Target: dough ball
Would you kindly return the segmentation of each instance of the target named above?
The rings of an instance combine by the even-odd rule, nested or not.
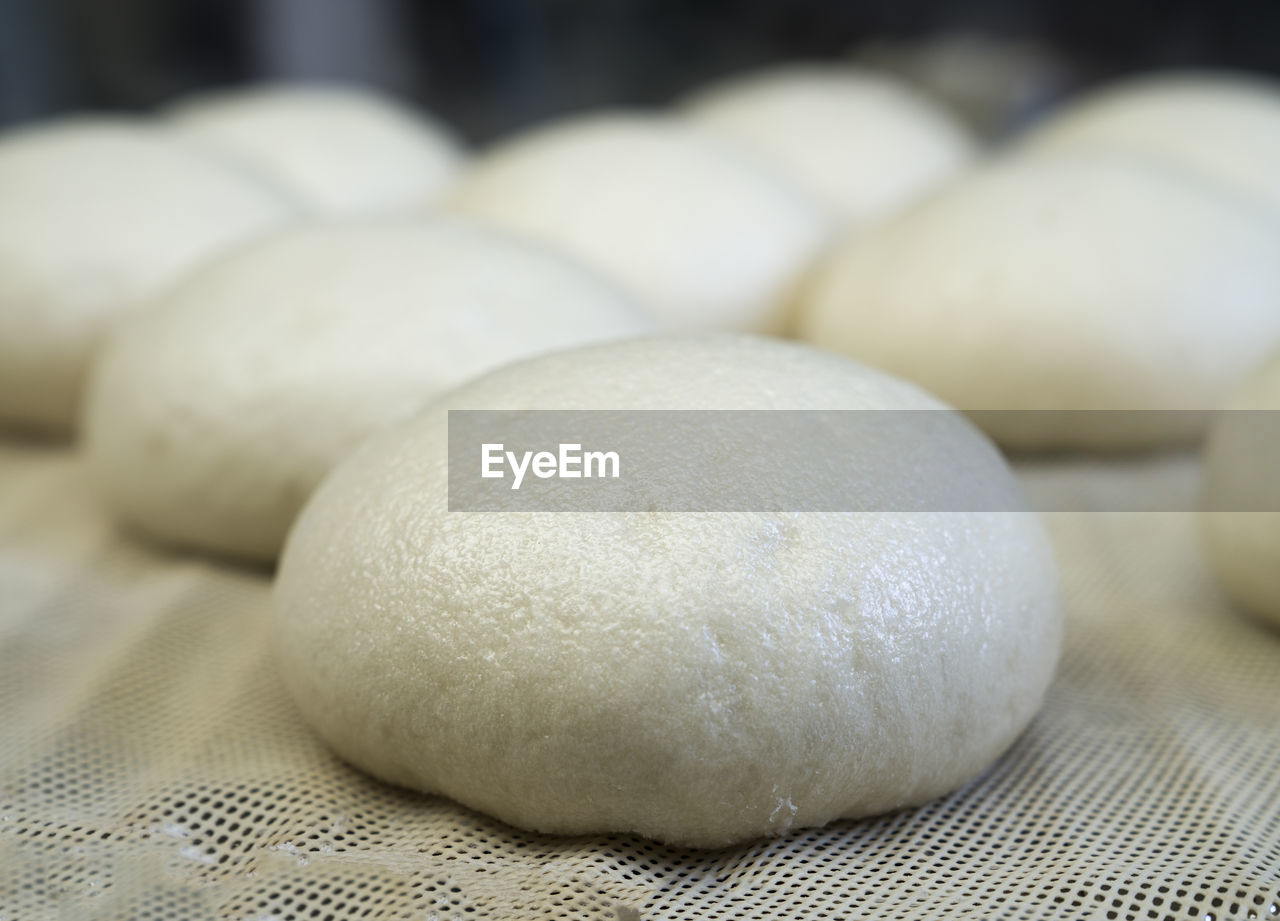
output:
[[[108,502],[124,522],[165,541],[247,558],[274,559],[296,513],[314,486],[340,457],[365,435],[420,408],[439,392],[500,364],[539,352],[646,331],[651,323],[627,298],[573,264],[502,235],[458,222],[311,226],[281,233],[202,269],[152,306],[131,316],[106,343],[92,379],[85,423],[87,458]]]
[[[1019,448],[1121,448],[1191,440],[1200,435],[1203,420],[1190,413],[1126,415],[1057,411],[1214,409],[1240,373],[1280,341],[1280,224],[1268,209],[1253,206],[1192,175],[1138,157],[1066,153],[1007,160],[984,169],[884,224],[869,229],[836,252],[814,280],[799,315],[801,338],[907,377],[964,410],[1036,410],[1040,413],[984,413],[979,422],[1001,442]]]
[[[268,187],[194,151],[167,134],[125,119],[76,118],[16,131],[0,141],[0,423],[63,434],[73,427],[87,361],[103,329],[128,307],[175,279],[201,260],[287,220],[291,208]]]
[[[685,113],[693,122],[752,151],[836,214],[843,223],[860,224],[890,214],[960,172],[976,157],[977,145],[970,133],[944,109],[902,83],[872,71],[834,66],[793,66],[733,79],[700,92],[685,107]]]
[[[617,279],[658,311],[666,326],[673,329],[773,330],[780,328],[795,283],[825,240],[829,229],[818,206],[731,147],[725,147],[674,120],[614,114],[568,119],[502,144],[478,159],[451,196],[452,207],[553,245]]]
[[[716,846],[920,803],[954,789],[987,767],[1021,732],[1041,703],[1058,655],[1061,616],[1051,551],[1038,519],[1030,513],[448,513],[446,409],[939,409],[940,404],[909,385],[843,359],[777,340],[727,337],[648,339],[559,353],[502,369],[444,396],[416,418],[374,438],[322,484],[290,535],[277,577],[274,634],[281,671],[306,718],[343,758],[387,781],[444,795],[521,827],[562,834],[632,832],[680,845]],[[961,430],[959,462],[991,456],[991,471],[1012,490],[1012,478],[975,430]],[[911,475],[902,464],[867,482],[870,492]],[[851,456],[849,471],[862,470],[866,457]]]
[[[1206,453],[1204,534],[1210,562],[1227,591],[1239,604],[1280,627],[1280,475],[1280,352],[1233,391],[1210,434]]]
[[[1280,83],[1260,77],[1224,74],[1175,73],[1132,80],[1090,95],[1050,118],[1026,139],[1028,149],[1080,148],[1111,149],[1148,155],[1197,172],[1260,201],[1280,207]]]
[[[334,86],[282,85],[208,94],[186,102],[172,111],[173,122],[194,139],[270,178],[291,194],[307,210],[325,216],[354,217],[411,212],[436,202],[454,178],[462,158],[460,143],[441,122],[365,90]]]

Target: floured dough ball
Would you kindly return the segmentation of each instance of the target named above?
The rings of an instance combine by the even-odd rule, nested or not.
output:
[[[76,118],[17,131],[0,140],[0,422],[60,434],[72,429],[86,365],[100,333],[129,306],[167,284],[200,261],[288,219],[291,208],[268,187],[194,151],[159,131],[125,119]]]
[[[413,212],[437,201],[454,178],[462,159],[461,146],[451,131],[435,119],[365,90],[336,86],[280,85],[209,94],[185,102],[170,113],[176,126],[194,139],[270,178],[291,194],[305,209],[324,216],[353,217]]]
[[[1211,432],[1206,451],[1204,535],[1210,562],[1232,598],[1256,614],[1280,627],[1280,474],[1280,352],[1233,391]]]
[[[451,207],[554,245],[619,280],[658,311],[669,329],[774,330],[780,328],[796,281],[825,241],[829,229],[817,205],[731,147],[726,147],[675,120],[614,114],[569,119],[501,144],[478,159],[451,196]]]
[[[369,432],[412,413],[440,391],[507,361],[558,348],[644,332],[651,324],[627,298],[573,264],[503,236],[456,221],[303,227],[269,238],[198,271],[152,306],[131,316],[106,343],[92,377],[84,430],[89,462],[109,503],[124,522],[165,541],[248,558],[274,559],[293,518],[314,486],[340,457]]]
[[[1190,440],[1200,435],[1204,420],[1193,413],[1111,414],[1096,410],[1202,410],[1215,408],[1240,373],[1280,342],[1280,225],[1269,210],[1240,200],[1198,177],[1144,159],[1115,155],[1065,153],[1007,160],[974,174],[896,218],[868,230],[833,255],[809,289],[798,323],[802,338],[915,381],[964,410],[1037,410],[1033,413],[984,412],[979,421],[998,441],[1020,448],[1119,448]]]
[[[920,803],[956,788],[987,767],[1021,732],[1040,704],[1057,660],[1061,619],[1052,554],[1036,516],[1019,512],[799,513],[448,512],[447,409],[941,409],[916,388],[843,359],[777,340],[727,337],[647,339],[555,354],[502,369],[444,396],[421,415],[372,439],[324,482],[298,520],[284,551],[276,588],[275,645],[285,679],[306,718],[341,756],[384,780],[444,795],[518,826],[559,834],[632,832],[680,845],[716,846]],[[989,456],[988,473],[1007,491],[1015,488],[1007,469],[973,428],[962,428],[957,464]],[[912,477],[905,464],[869,471],[857,450],[841,462],[873,492]]]
[[[832,66],[794,66],[734,79],[697,93],[685,107],[685,114],[694,122],[753,151],[834,212],[844,223],[859,224],[890,214],[963,170],[976,157],[977,143],[961,123],[942,108],[903,83],[869,70]]]
[[[1280,83],[1258,76],[1205,73],[1175,73],[1131,80],[1088,96],[1049,118],[1024,140],[1028,149],[1083,148],[1120,150],[1152,156],[1200,173],[1246,195],[1279,207],[1280,201]]]

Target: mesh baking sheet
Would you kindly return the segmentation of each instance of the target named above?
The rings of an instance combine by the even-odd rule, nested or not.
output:
[[[1047,518],[1060,558],[1070,616],[1064,661],[1043,711],[1016,745],[985,775],[951,796],[914,810],[714,852],[676,850],[630,837],[551,838],[517,831],[437,797],[420,796],[378,783],[337,761],[305,730],[277,680],[267,645],[269,574],[167,553],[116,533],[97,507],[77,458],[65,449],[0,443],[0,919],[522,919],[955,918],[1262,919],[1280,916],[1280,635],[1235,612],[1221,597],[1198,554],[1194,517],[1183,513],[1055,513]],[[1196,484],[1194,458],[1037,462],[1020,468],[1032,491],[1104,506],[1110,497],[1148,491],[1153,505]]]

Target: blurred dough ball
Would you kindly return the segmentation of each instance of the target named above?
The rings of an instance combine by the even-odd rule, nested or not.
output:
[[[609,114],[568,119],[500,144],[477,159],[449,199],[452,208],[551,244],[616,279],[655,309],[666,328],[774,331],[782,327],[797,280],[826,240],[830,229],[819,206],[731,146],[724,146],[676,120],[635,115]]]
[[[174,124],[192,138],[274,180],[310,212],[334,217],[407,213],[437,202],[454,178],[462,160],[461,146],[452,133],[434,118],[365,90],[334,86],[298,85],[257,87],[202,95],[183,102],[169,113]]]
[[[1077,147],[1128,151],[1160,158],[1225,183],[1241,193],[1280,207],[1280,83],[1261,77],[1224,74],[1173,73],[1130,80],[1087,96],[1047,119],[1023,141],[1029,150]]]
[[[1049,154],[995,163],[900,216],[865,231],[836,252],[815,278],[799,316],[800,337],[911,379],[963,410],[1039,410],[1035,413],[983,413],[979,421],[999,442],[1019,448],[1119,448],[1192,440],[1200,435],[1204,420],[1193,413],[1114,414],[1057,410],[1201,410],[1216,407],[1243,368],[1260,360],[1280,339],[1280,227],[1270,210],[1244,202],[1197,176],[1139,158],[1094,154]]]
[[[561,834],[636,833],[681,845],[716,846],[917,804],[955,789],[987,767],[1021,732],[1041,704],[1057,660],[1062,622],[1052,552],[1036,515],[1004,512],[847,513],[447,513],[447,410],[513,408],[643,410],[943,410],[939,403],[912,386],[841,358],[778,340],[720,336],[650,339],[563,352],[503,368],[446,395],[419,416],[373,438],[322,484],[289,537],[278,575],[274,632],[281,672],[304,715],[340,755],[384,780],[447,796],[518,826]],[[909,464],[866,464],[877,448],[837,459],[865,480],[867,495],[908,484],[916,474]],[[1012,498],[1017,488],[1006,467],[972,427],[959,431],[957,463],[973,461]]]
[[[1280,352],[1233,390],[1211,432],[1206,451],[1204,535],[1211,564],[1231,596],[1246,608],[1280,627]]]
[[[556,348],[645,332],[650,323],[629,300],[575,265],[499,234],[455,221],[306,227],[282,233],[205,268],[121,326],[105,345],[91,382],[85,434],[89,462],[110,505],[125,522],[165,541],[245,557],[273,560],[298,509],[318,481],[347,450],[372,430],[410,414],[440,391],[505,362]]]
[[[977,143],[957,119],[922,94],[895,79],[866,70],[835,66],[795,66],[736,78],[700,91],[685,105],[685,114],[695,123],[753,152],[834,212],[842,223],[860,224],[891,213],[962,171],[976,157]]]
[[[205,156],[163,132],[126,119],[75,118],[21,130],[0,139],[0,423],[63,434],[74,426],[86,364],[101,332],[125,310],[204,259],[290,218],[290,205],[265,184]]]

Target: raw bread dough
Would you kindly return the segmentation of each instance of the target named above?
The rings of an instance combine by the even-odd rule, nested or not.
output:
[[[308,226],[274,236],[197,272],[153,306],[130,317],[106,343],[92,378],[84,428],[88,459],[110,504],[124,521],[163,540],[244,557],[274,559],[293,518],[315,484],[345,452],[368,432],[413,412],[442,390],[508,361],[548,350],[647,331],[652,323],[625,296],[573,264],[497,233],[456,221]]]
[[[1057,410],[1202,410],[1215,408],[1240,373],[1280,342],[1280,223],[1269,209],[1239,199],[1192,174],[1139,157],[1089,153],[1049,153],[999,162],[957,183],[899,216],[868,230],[838,250],[816,277],[798,314],[800,337],[915,381],[948,402],[964,410],[1037,410],[1041,413],[984,413],[980,423],[1003,444],[1025,448],[1118,448],[1191,440],[1202,433],[1203,419],[1193,413],[1114,414]]]
[[[1209,560],[1225,588],[1241,605],[1280,627],[1280,422],[1280,352],[1276,354],[1234,390],[1210,435],[1206,452],[1205,479],[1206,511],[1202,518]]]
[[[73,427],[85,368],[99,335],[119,314],[208,256],[289,219],[290,206],[269,187],[188,149],[183,143],[139,122],[113,118],[75,118],[16,131],[0,140],[0,422],[62,434]]]
[[[685,114],[697,124],[751,150],[837,214],[842,222],[859,225],[897,210],[965,169],[976,156],[977,144],[969,132],[943,108],[901,82],[867,69],[813,65],[785,67],[733,79],[698,92],[685,106]]]
[[[784,314],[798,278],[826,240],[829,229],[820,207],[744,154],[673,119],[616,114],[572,118],[508,141],[478,159],[449,198],[451,207],[552,244],[619,280],[658,311],[668,328],[775,331],[784,325]]]
[[[446,395],[411,421],[375,436],[321,485],[289,536],[278,575],[274,632],[281,671],[306,718],[343,757],[384,780],[445,795],[521,827],[557,833],[633,832],[681,845],[715,846],[916,804],[954,789],[988,766],[1024,728],[1041,703],[1058,655],[1061,618],[1052,553],[1036,516],[1017,512],[827,513],[451,513],[446,510],[446,409],[938,409],[941,405],[910,385],[835,356],[776,340],[723,336],[646,339],[561,353],[509,366]],[[974,429],[963,430],[960,464],[991,449]],[[1007,467],[992,453],[994,479],[1013,489]],[[912,476],[901,464],[867,484]],[[850,476],[864,458],[848,457]]]
[[[208,94],[186,101],[171,112],[174,124],[194,139],[260,172],[286,189],[309,211],[325,216],[353,217],[412,212],[438,200],[455,176],[462,159],[461,146],[450,130],[425,113],[414,111],[368,91],[351,87],[312,85],[272,85],[234,91]]]
[[[1240,74],[1190,72],[1165,74],[1127,81],[1088,96],[1049,118],[1023,140],[1028,150],[1063,148],[1115,149],[1149,155],[1200,173],[1258,200],[1280,207],[1280,84],[1272,79]]]

